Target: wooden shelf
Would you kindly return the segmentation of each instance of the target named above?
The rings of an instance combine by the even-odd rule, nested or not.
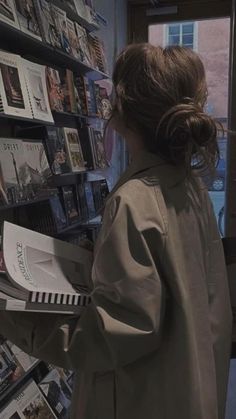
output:
[[[15,204],[8,205],[2,206],[0,208],[0,212],[2,211],[6,211],[12,209],[18,208],[26,206],[33,205],[43,202],[47,201],[52,197],[56,195],[56,191],[53,195],[53,193],[50,195],[42,197],[43,198],[38,198],[34,200],[25,201],[19,202]]]
[[[35,119],[33,118],[29,118],[12,115],[4,114],[5,113],[0,113],[0,122],[2,118],[3,119],[7,120],[8,119],[12,121],[24,123],[29,124],[43,125],[48,126],[53,126],[54,124],[54,122],[50,122],[42,120]]]
[[[1,34],[0,41],[0,48],[16,54],[20,55],[29,60],[53,67],[67,68],[76,73],[79,73],[95,81],[109,78],[110,77],[106,74],[90,67],[80,61],[62,50],[54,48],[50,45],[31,36],[3,22],[0,22],[0,30]]]

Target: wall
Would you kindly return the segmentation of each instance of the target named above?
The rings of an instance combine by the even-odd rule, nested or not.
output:
[[[106,54],[108,61],[109,74],[112,75],[114,61],[118,53],[125,47],[127,40],[127,0],[94,0],[95,8],[107,21],[108,23],[107,27],[101,26],[98,36],[103,39]],[[108,130],[108,136],[105,141],[113,145],[113,150],[109,168],[106,175],[108,178],[110,188],[112,188],[123,171],[125,167],[125,160],[126,160],[124,144],[121,139],[110,130]]]

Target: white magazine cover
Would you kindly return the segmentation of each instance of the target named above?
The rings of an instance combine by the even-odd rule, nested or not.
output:
[[[25,415],[24,417],[21,411],[20,411],[16,402],[16,400],[11,400],[0,413],[0,419],[25,419]]]
[[[19,29],[19,25],[16,12],[14,0],[0,0],[0,21],[2,21],[5,23],[9,24],[14,27],[18,29]]]
[[[1,98],[0,111],[5,113],[9,115],[31,118],[33,118],[28,95],[24,75],[24,71],[22,65],[22,60],[20,56],[2,51],[0,51],[0,92]]]
[[[42,40],[39,26],[38,18],[35,7],[34,2],[34,0],[14,0],[15,2],[16,9],[17,15],[21,30],[27,34],[36,38],[40,40]]]
[[[4,221],[3,236],[3,250],[5,263],[9,278],[18,287],[31,291],[59,293],[67,293],[76,294],[75,290],[76,286],[89,284],[91,280],[91,271],[93,260],[93,253],[82,248],[35,232]]]
[[[15,204],[24,200],[27,198],[26,193],[27,178],[26,173],[26,161],[25,159],[22,141],[18,139],[1,138],[0,145],[0,166],[2,175],[4,182],[4,187],[7,198],[9,204]]]
[[[15,397],[16,402],[19,410],[23,415],[23,419],[52,419],[56,418],[48,403],[36,384],[32,379]]]
[[[84,19],[86,19],[87,15],[85,4],[85,1],[83,0],[74,0],[75,5],[76,9],[78,15]]]
[[[81,146],[79,136],[77,129],[71,128],[63,128],[64,132],[65,139],[65,143],[68,155],[71,168],[72,172],[78,172],[85,171],[86,169]]]
[[[32,185],[47,186],[48,180],[51,176],[51,172],[45,151],[44,146],[42,141],[27,140],[23,140],[23,146],[25,157],[27,169],[28,182]]]
[[[46,82],[46,67],[29,61],[24,59],[22,59],[23,66],[25,71],[24,74],[25,74],[26,86],[27,86],[33,113],[34,118],[49,122],[54,122],[51,111],[49,101]]]

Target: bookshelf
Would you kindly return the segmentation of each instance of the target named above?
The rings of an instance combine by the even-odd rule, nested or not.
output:
[[[0,141],[0,146],[14,139],[14,146],[30,142],[37,145],[41,141],[52,174],[47,179],[48,190],[42,193],[34,192],[34,198],[26,194],[14,197],[6,203],[0,201],[0,225],[6,220],[50,236],[76,244],[85,239],[94,240],[98,232],[101,221],[100,209],[102,209],[108,190],[104,189],[105,174],[101,175],[102,169],[98,167],[98,151],[96,151],[96,132],[105,127],[107,119],[98,112],[94,113],[88,108],[88,112],[72,111],[58,111],[52,107],[48,90],[48,97],[51,109],[52,120],[48,121],[36,117],[32,118],[8,113],[0,113],[1,136]],[[43,36],[40,40],[18,28],[12,26],[1,20],[1,9],[0,12],[0,49],[10,54],[16,54],[24,59],[42,66],[49,67],[59,73],[70,71],[74,82],[72,89],[76,87],[76,78],[79,77],[92,83],[109,80],[109,75],[100,69],[99,65],[95,66],[75,57],[63,50],[47,43]],[[67,171],[54,174],[48,150],[53,142],[53,135],[58,135],[59,140],[63,139],[67,145],[69,140],[65,138],[65,129],[71,129],[68,136],[73,134],[73,130],[78,130],[78,138],[83,127],[88,127],[91,136],[93,159],[97,161],[93,168],[86,166],[84,171],[79,172],[73,171],[72,164]],[[36,361],[23,375],[4,390],[1,386],[1,367],[0,371],[0,413],[21,389],[33,378],[38,386],[41,380],[46,376],[53,367],[41,361]],[[53,0],[49,2],[65,12],[67,19],[77,23],[87,31],[88,36],[99,28],[98,24],[89,22],[72,10],[65,0]],[[60,224],[54,213],[52,201],[56,205],[60,205],[60,210],[65,216],[65,225]],[[73,204],[79,216],[74,220],[70,219],[68,208]],[[94,202],[94,208],[90,211],[89,197],[84,190],[88,184],[90,193]],[[85,96],[92,95],[87,84],[87,92],[85,87]],[[37,170],[29,171],[34,177],[38,176]],[[70,200],[70,205],[65,201],[66,193]],[[49,90],[47,78],[45,74],[45,84]],[[96,196],[99,189],[100,193],[98,202]],[[84,155],[86,146],[84,143],[82,149]],[[3,65],[0,61],[0,75]],[[17,361],[14,357],[13,364],[17,365]],[[0,155],[1,175],[2,165],[2,160]],[[0,95],[3,88],[0,82]],[[91,172],[93,174],[92,181],[89,176]],[[70,387],[65,378],[66,386]],[[51,131],[54,134],[47,137]],[[36,133],[40,129],[40,136]],[[55,418],[57,413],[54,408]],[[93,100],[97,100],[94,94]],[[28,90],[29,101],[30,95]]]

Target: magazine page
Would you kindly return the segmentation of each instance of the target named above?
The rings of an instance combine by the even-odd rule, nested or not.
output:
[[[17,404],[15,400],[11,400],[0,413],[0,419],[25,419],[25,417],[19,409]]]
[[[41,31],[43,38],[47,43],[52,44],[53,44],[52,40],[54,36],[53,30],[54,24],[51,13],[50,1],[48,0],[35,0],[35,5],[37,14],[39,17],[39,23]]]
[[[93,259],[92,253],[82,248],[70,244],[15,225],[5,221],[3,229],[3,246],[4,258],[9,277],[18,287],[30,291],[62,293],[75,293],[75,286],[90,284],[91,279],[91,270]]]
[[[66,12],[62,10],[55,5],[51,3],[51,8],[52,16],[54,20],[57,32],[59,34],[61,47],[64,50],[68,53],[71,53],[71,49],[69,41],[67,24],[66,13]]]
[[[22,391],[17,394],[15,398],[18,408],[23,415],[23,418],[28,419],[28,418],[35,419],[39,418],[42,419],[52,419],[56,418],[56,416],[51,409],[48,403],[36,384],[32,379],[22,390]]]
[[[37,16],[33,0],[15,0],[16,9],[19,23],[22,31],[40,40],[42,40]]]
[[[51,112],[48,95],[46,81],[46,67],[35,63],[33,63],[27,60],[21,59],[24,67],[24,71],[26,82],[28,89],[30,99],[34,118],[49,122],[54,122]]]
[[[75,25],[74,22],[67,18],[68,37],[71,49],[71,53],[75,58],[79,59],[81,58],[80,54],[80,50],[78,37],[75,29]]]
[[[14,356],[10,350],[8,345],[5,341],[0,347],[0,394],[4,393],[5,390],[18,380],[24,375],[24,370],[20,363],[18,361]]]
[[[55,69],[48,67],[46,69],[46,76],[47,86],[50,104],[51,110],[59,112],[63,112],[64,110],[64,106],[65,98],[60,78],[59,72]]]
[[[35,365],[38,361],[36,358],[26,353],[21,349],[12,343],[8,341],[7,340],[7,345],[9,348],[15,361],[19,364],[20,364],[24,371],[26,372]]]
[[[2,21],[18,29],[19,29],[19,25],[15,8],[14,0],[0,0],[0,21]]]
[[[78,132],[76,129],[70,128],[64,128],[65,142],[70,162],[71,170],[74,172],[85,171],[85,164],[82,151]]]
[[[64,376],[63,372],[58,369],[52,369],[49,373],[39,384],[39,385],[52,409],[55,411],[59,419],[69,419],[70,415],[69,409],[71,404],[71,400],[72,394],[70,389],[64,380]]]
[[[22,60],[20,56],[2,51],[0,51],[0,91],[3,108],[4,113],[11,115],[32,118],[32,113],[28,96],[22,65]]]
[[[40,141],[33,140],[29,141],[23,140],[23,146],[26,163],[26,173],[27,177],[29,194],[31,193],[31,200],[41,196],[48,196],[52,193],[52,189],[49,185],[49,180],[52,175],[46,155],[43,143]]]
[[[23,145],[22,141],[18,139],[14,139],[2,138],[0,142],[0,171],[1,171],[8,203],[11,205],[27,200],[27,185],[26,166],[26,162],[23,149]]]
[[[75,25],[79,43],[80,51],[80,58],[82,62],[89,66],[93,65],[92,64],[92,58],[91,58],[89,46],[87,34],[86,30],[76,22]]]

